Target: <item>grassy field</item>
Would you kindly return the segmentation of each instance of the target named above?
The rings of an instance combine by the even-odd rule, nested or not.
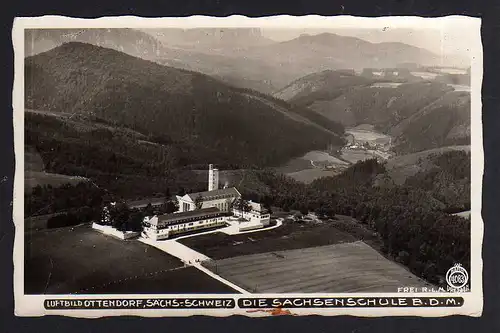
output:
[[[51,184],[50,185],[54,187],[58,187],[64,184],[68,183],[74,185],[87,180],[86,178],[82,177],[50,173],[33,171],[25,171],[25,192],[30,193],[33,187],[38,185],[42,186]]]
[[[347,150],[342,150],[341,156],[344,160],[348,161],[353,164],[359,161],[361,161],[369,159],[376,158],[376,155],[373,154],[367,151],[363,150],[345,149]]]
[[[327,153],[322,151],[310,151],[301,157],[290,160],[286,165],[276,169],[276,171],[284,174],[296,180],[307,184],[319,178],[333,176],[339,173],[344,169],[348,167],[349,163]],[[329,170],[325,168],[329,166]]]
[[[306,184],[309,184],[315,180],[324,177],[330,177],[339,174],[343,168],[326,170],[318,168],[316,169],[311,169],[303,170],[295,172],[287,173],[287,176],[291,177],[297,181],[302,182]]]
[[[360,128],[354,128],[346,130],[346,133],[353,135],[357,142],[373,142],[382,143],[380,144],[388,143],[390,140],[390,136],[377,132]]]
[[[376,236],[353,219],[349,217],[338,216],[336,220],[326,221],[322,223],[306,222],[297,222],[285,221],[281,227],[267,231],[238,235],[228,235],[223,233],[219,233],[204,235],[178,240],[183,244],[214,259],[220,259],[252,254],[295,249],[343,243],[356,241],[362,239],[376,246],[377,242]]]
[[[47,224],[49,219],[54,216],[58,215],[61,213],[57,213],[53,214],[47,214],[34,216],[25,218],[24,229],[25,232],[37,231],[40,230],[47,229]]]
[[[385,258],[365,243],[356,242],[294,250],[271,252],[235,257],[216,261],[216,265],[209,267],[223,277],[251,292],[270,293],[318,293],[397,292],[398,287],[420,287],[429,285],[413,275],[401,266]]]
[[[221,283],[192,268],[184,268],[181,261],[159,250],[137,241],[123,241],[104,235],[93,230],[87,225],[25,233],[25,294],[106,293],[191,293],[195,292],[214,293],[234,293],[232,289]]]
[[[26,193],[31,193],[32,188],[38,185],[42,186],[51,184],[53,187],[57,187],[67,183],[74,185],[87,180],[86,178],[50,173],[45,172],[44,164],[40,154],[35,151],[33,147],[26,147],[24,157],[24,167],[25,171],[24,176],[25,181],[24,185]]]

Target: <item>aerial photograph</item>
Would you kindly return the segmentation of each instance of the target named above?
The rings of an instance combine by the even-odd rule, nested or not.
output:
[[[24,295],[171,294],[290,294],[395,293],[409,287],[418,290],[446,290],[450,283],[446,273],[457,264],[470,273],[471,265],[471,65],[467,33],[451,35],[444,41],[442,31],[430,29],[310,28],[296,26],[288,28],[117,28],[25,29],[24,44]],[[470,288],[470,280],[459,287]]]

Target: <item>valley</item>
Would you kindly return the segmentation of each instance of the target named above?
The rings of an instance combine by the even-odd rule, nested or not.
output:
[[[375,130],[373,125],[364,124],[351,128],[346,128],[345,133],[346,146],[336,148],[332,147],[328,150],[324,151],[311,151],[300,157],[292,159],[288,163],[281,167],[276,170],[298,181],[308,184],[317,179],[324,177],[331,177],[339,174],[351,165],[361,161],[375,158],[384,161],[390,158],[393,154],[391,151],[391,137]]]

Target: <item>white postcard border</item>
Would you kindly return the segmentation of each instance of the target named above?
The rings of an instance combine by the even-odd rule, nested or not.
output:
[[[451,16],[436,18],[408,17],[386,17],[370,18],[347,16],[325,17],[314,15],[296,17],[283,15],[271,17],[251,18],[237,15],[226,17],[195,16],[180,18],[144,18],[132,16],[106,17],[94,19],[83,19],[58,16],[46,16],[15,19],[12,34],[15,57],[15,66],[13,96],[13,115],[16,168],[14,183],[13,218],[16,230],[13,255],[14,273],[15,315],[23,316],[61,315],[75,317],[95,318],[105,316],[128,315],[149,317],[202,315],[219,316],[242,315],[256,317],[272,315],[268,312],[251,312],[244,309],[184,309],[146,310],[45,310],[43,303],[45,299],[82,299],[189,298],[244,298],[249,295],[212,294],[208,295],[85,295],[24,295],[24,123],[24,30],[31,28],[159,28],[175,27],[180,28],[207,27],[248,27],[285,28],[301,26],[309,28],[398,28],[439,29],[448,25],[460,25],[477,31],[477,44],[472,46],[471,87],[471,221],[471,261],[472,291],[467,293],[420,293],[416,294],[402,293],[364,294],[256,294],[250,296],[258,298],[313,297],[449,297],[457,296],[464,298],[464,305],[460,307],[394,308],[311,308],[289,309],[293,315],[351,315],[367,317],[382,316],[414,316],[437,317],[452,315],[481,316],[483,307],[482,272],[482,243],[484,227],[481,214],[482,184],[484,162],[481,109],[481,91],[483,71],[480,30],[481,22],[479,18],[460,16]]]

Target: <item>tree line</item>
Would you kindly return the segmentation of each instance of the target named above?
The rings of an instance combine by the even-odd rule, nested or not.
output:
[[[253,192],[244,192],[246,197],[262,201],[285,210],[297,210],[303,213],[314,212],[322,219],[334,218],[335,214],[347,215],[357,219],[360,223],[377,232],[383,243],[382,250],[385,254],[404,264],[415,274],[433,283],[442,284],[447,270],[456,263],[461,263],[466,269],[470,269],[470,220],[448,214],[432,198],[432,191],[414,186],[405,185],[388,187],[373,186],[374,178],[386,172],[384,165],[374,159],[356,163],[339,176],[321,178],[308,185],[299,183],[287,177],[269,172],[259,172],[259,178],[273,190],[265,195]]]

